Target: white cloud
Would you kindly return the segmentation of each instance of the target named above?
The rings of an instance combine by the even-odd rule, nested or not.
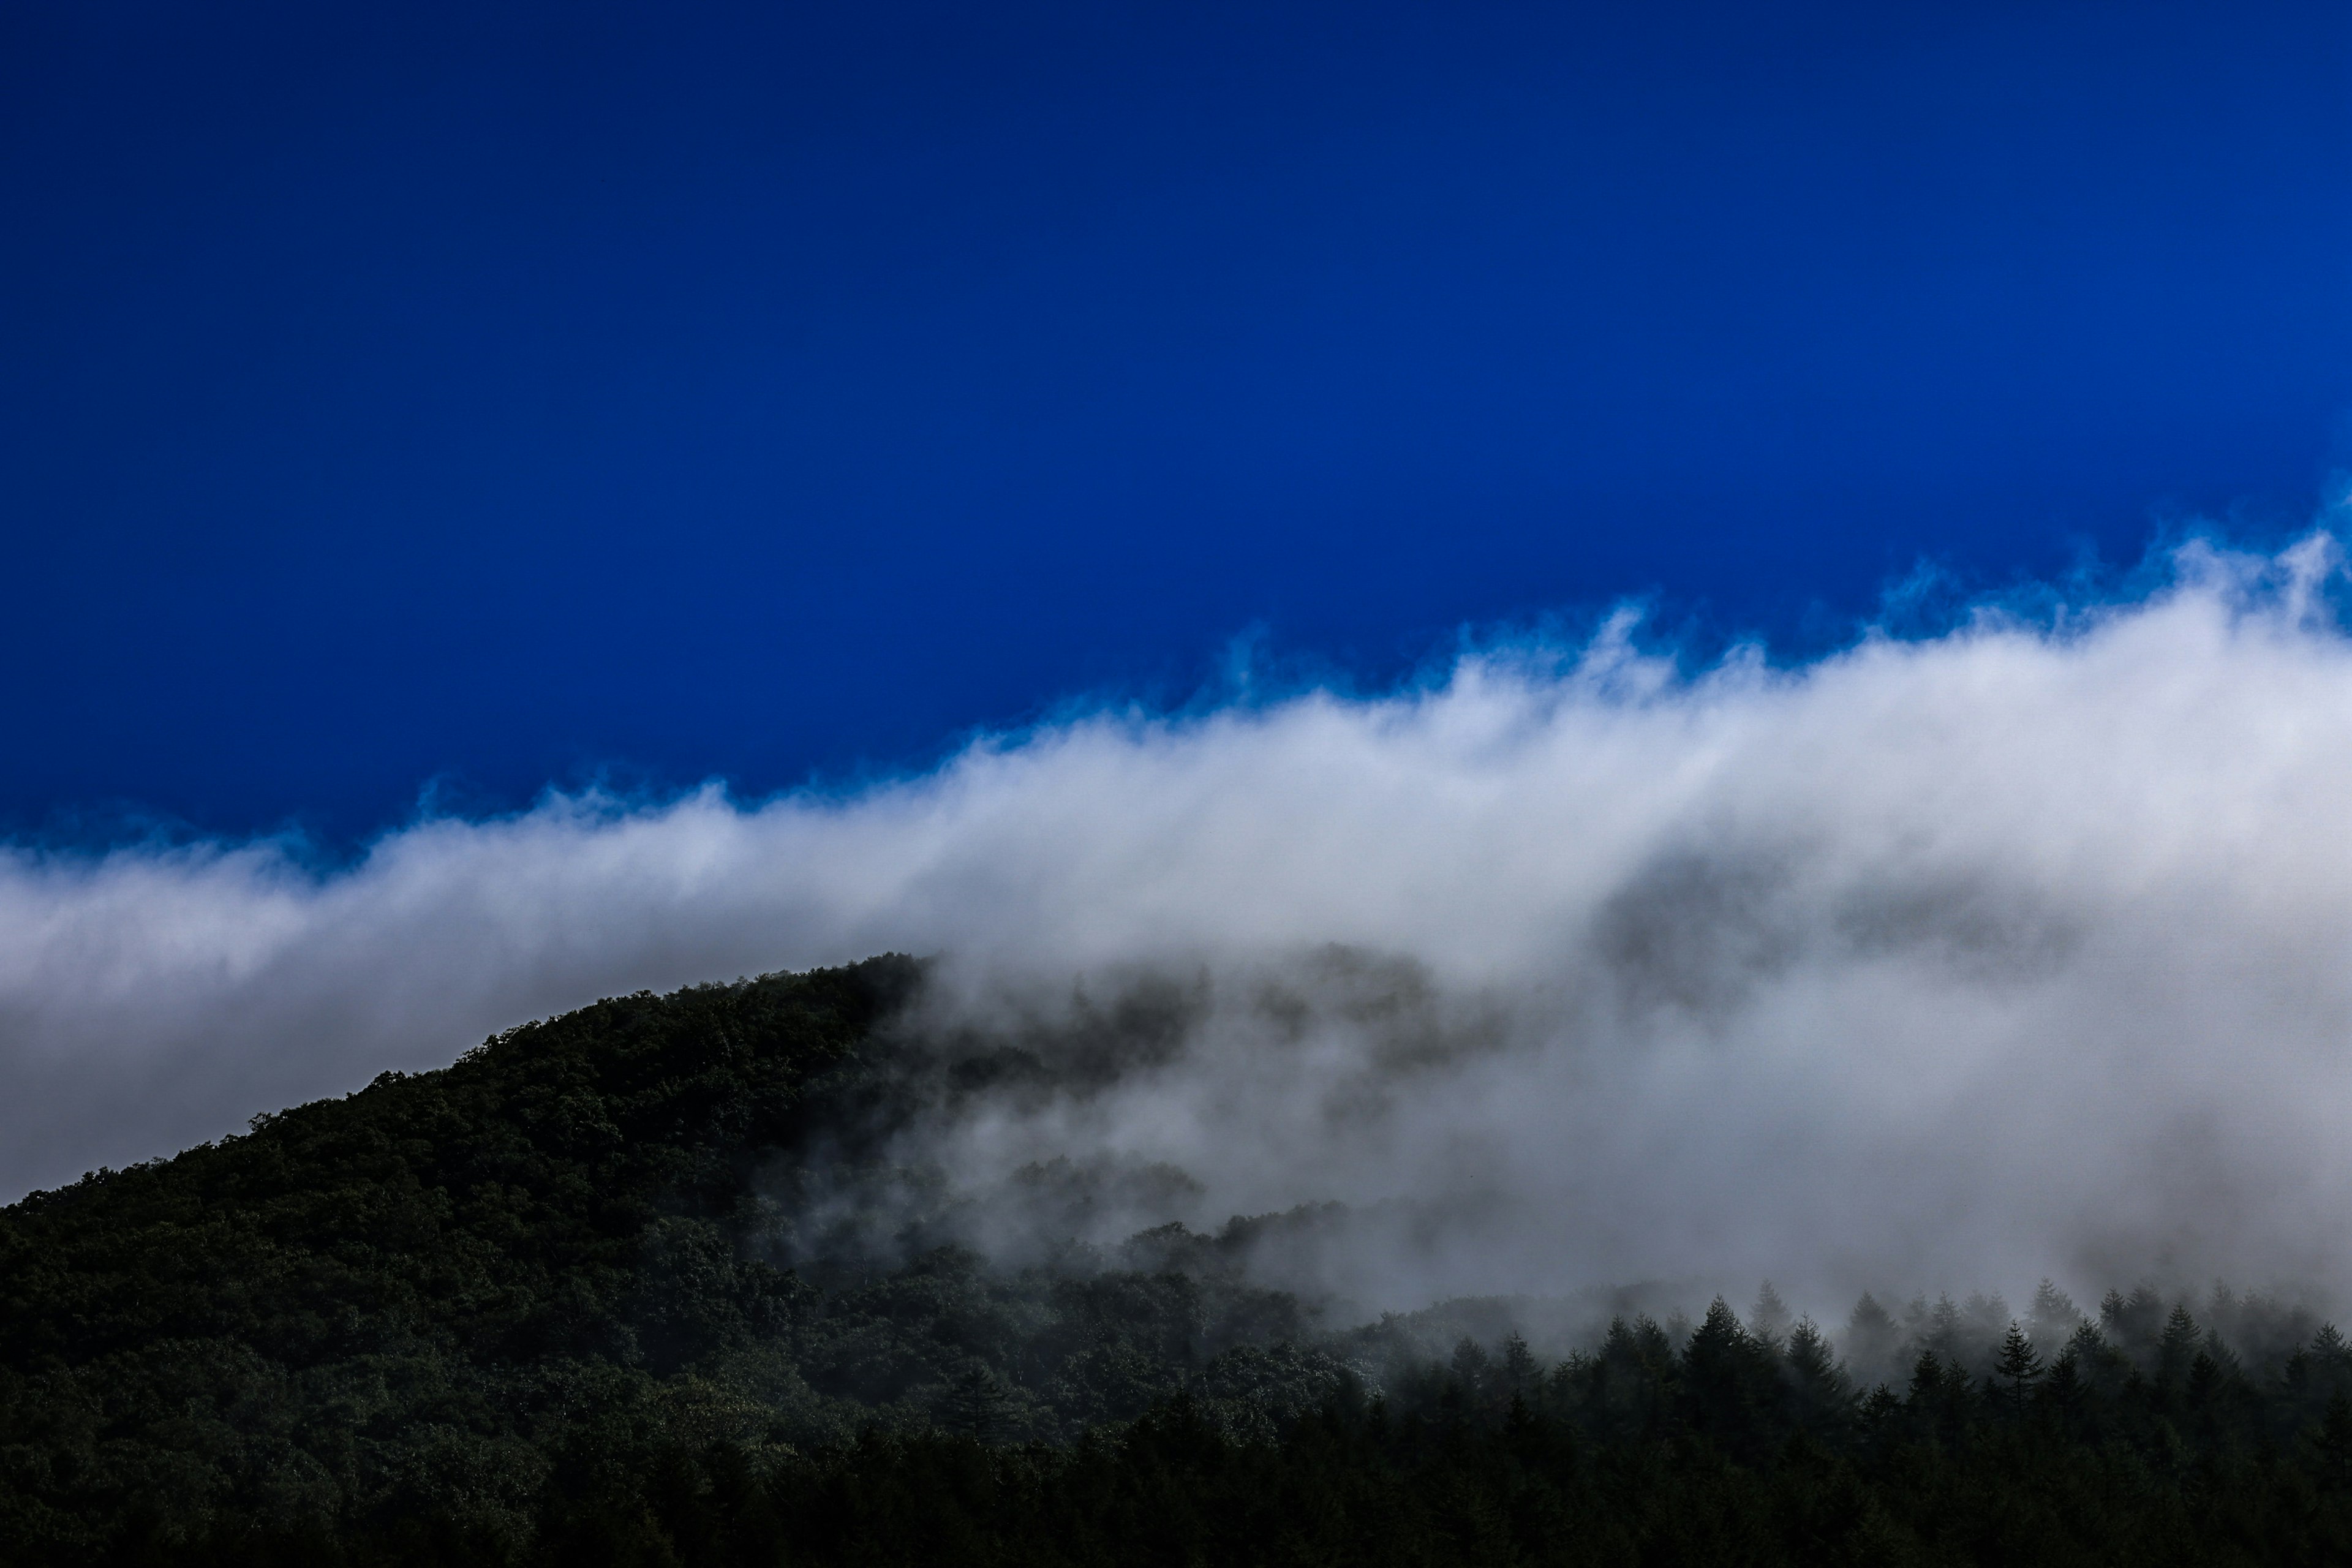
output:
[[[961,1005],[1053,996],[1150,965],[1210,987],[1188,1054],[1085,1104],[959,1129],[958,1157],[986,1166],[1062,1152],[1176,1160],[1204,1182],[1212,1212],[1402,1198],[1451,1219],[1381,1265],[1401,1292],[1660,1276],[2011,1285],[2047,1269],[2088,1283],[2156,1268],[2352,1283],[2352,647],[2325,612],[2333,546],[2318,538],[2274,560],[2191,549],[2155,595],[2022,624],[1990,611],[1929,640],[1876,639],[1791,671],[1744,656],[1688,679],[1631,648],[1622,623],[1568,657],[1518,647],[1467,658],[1441,683],[1360,701],[1319,692],[1176,721],[1109,712],[975,746],[934,773],[852,795],[739,805],[714,789],[651,806],[561,797],[510,820],[428,822],[388,836],[351,869],[313,876],[275,843],[0,858],[0,1184],[17,1192],[234,1130],[253,1111],[357,1086],[383,1068],[434,1067],[503,1026],[615,993],[903,951],[944,953]],[[1418,964],[1427,996],[1380,1013],[1392,984],[1312,955],[1331,943]]]

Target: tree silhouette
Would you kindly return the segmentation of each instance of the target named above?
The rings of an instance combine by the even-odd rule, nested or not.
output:
[[[2324,1478],[2330,1486],[2340,1489],[2352,1483],[2352,1404],[2340,1390],[2331,1397],[2319,1427],[2310,1437]]]
[[[2074,1344],[2071,1342],[2050,1366],[2047,1383],[2043,1386],[2043,1393],[2056,1409],[2063,1424],[2070,1423],[2074,1412],[2083,1405],[2089,1392],[2082,1375],[2080,1359]]]
[[[1012,1401],[992,1371],[984,1363],[973,1363],[950,1385],[939,1408],[943,1426],[979,1441],[985,1441],[998,1428]]]
[[[1958,1364],[1965,1364],[1967,1359],[1963,1353],[1962,1316],[1960,1309],[1948,1293],[1942,1293],[1931,1310],[1924,1314],[1924,1327],[1919,1335],[1920,1341],[1940,1359]]]
[[[2188,1374],[2194,1357],[2200,1352],[2202,1331],[2184,1303],[2175,1306],[2167,1320],[2158,1345],[2158,1372],[2159,1380],[2168,1386],[2176,1384]]]
[[[1825,1337],[1809,1316],[1799,1320],[1790,1332],[1783,1357],[1785,1374],[1794,1395],[1794,1415],[1801,1423],[1811,1428],[1831,1428],[1851,1413],[1853,1402],[1851,1384],[1843,1368],[1839,1365]]]
[[[2064,1340],[2083,1320],[2073,1300],[2050,1279],[2045,1277],[2037,1287],[2026,1315],[2028,1332],[2039,1344],[2054,1345]]]
[[[1501,1371],[1505,1386],[1514,1395],[1524,1395],[1533,1387],[1540,1373],[1537,1361],[1522,1336],[1515,1330],[1507,1335],[1502,1346]]]
[[[1856,1303],[1846,1326],[1843,1340],[1847,1363],[1865,1385],[1886,1384],[1896,1374],[1895,1355],[1901,1342],[1901,1329],[1893,1317],[1873,1295],[1865,1291]]]
[[[2040,1378],[2042,1371],[2042,1358],[2034,1349],[2020,1323],[2013,1319],[2009,1325],[1995,1367],[1996,1375],[2011,1384],[2015,1409],[2022,1415],[2027,1385]]]
[[[1777,1349],[1782,1344],[1792,1325],[1792,1313],[1769,1279],[1762,1282],[1757,1301],[1751,1310],[1747,1326],[1749,1333],[1760,1343]]]

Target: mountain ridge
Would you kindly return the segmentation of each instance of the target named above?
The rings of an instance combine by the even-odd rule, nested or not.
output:
[[[1027,1260],[982,1257],[932,1209],[852,1214],[843,1251],[788,1204],[837,1170],[903,1182],[893,1143],[926,1106],[1008,1084],[1030,1093],[1116,1040],[934,1039],[897,1026],[922,991],[923,965],[889,954],[850,966],[614,998],[498,1034],[452,1065],[254,1119],[248,1132],[30,1196],[0,1211],[0,1550],[24,1564],[739,1564],[821,1563],[2320,1562],[2352,1555],[2352,1350],[2288,1303],[2217,1294],[2204,1321],[2147,1288],[2084,1321],[2052,1287],[2000,1344],[1993,1301],[1857,1307],[1849,1349],[1874,1337],[1891,1382],[1857,1388],[1825,1334],[1766,1292],[1746,1325],[1718,1299],[1699,1322],[1643,1316],[1636,1294],[1535,1307],[1617,1313],[1594,1341],[1547,1367],[1517,1331],[1531,1303],[1468,1299],[1344,1330],[1251,1275],[1263,1252],[1303,1246],[1337,1205],[1234,1220],[1213,1235],[1164,1223],[1108,1247],[1074,1239]],[[1051,1216],[1081,1213],[1099,1174],[1059,1160],[1014,1173]]]

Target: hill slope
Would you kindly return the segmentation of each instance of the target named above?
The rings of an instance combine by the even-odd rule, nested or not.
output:
[[[424,1518],[453,1511],[484,1528],[512,1527],[541,1479],[548,1439],[591,1407],[616,1419],[658,1420],[664,1373],[769,1329],[791,1310],[793,1282],[733,1245],[747,1171],[762,1149],[791,1141],[804,1086],[845,1058],[914,980],[908,962],[886,958],[845,970],[614,1000],[497,1037],[444,1072],[385,1076],[360,1093],[256,1119],[251,1133],[26,1199],[0,1215],[0,1428],[5,1438],[10,1536],[95,1546],[131,1532],[175,1537],[217,1515],[250,1513],[286,1526],[371,1510]]]
[[[1616,1321],[1601,1342],[1545,1368],[1514,1334],[1431,1359],[1432,1335],[1508,1322],[1476,1302],[1336,1331],[1288,1296],[1250,1284],[1241,1260],[1318,1222],[1310,1210],[1235,1223],[1213,1237],[1164,1226],[1107,1251],[1076,1245],[1029,1264],[981,1259],[919,1218],[829,1254],[801,1195],[888,1156],[891,1133],[929,1103],[1060,1071],[1020,1041],[921,1042],[893,1025],[922,978],[912,961],[887,957],[847,968],[612,1000],[498,1037],[455,1065],[255,1121],[251,1132],[0,1210],[0,1562],[259,1563],[1318,1563],[2317,1562],[2352,1557],[2352,1353],[2332,1329],[2244,1360],[2181,1306],[2118,1295],[2063,1342],[1985,1364],[1924,1311],[1906,1392],[1856,1390],[1811,1325],[1748,1331],[1719,1300],[1697,1326]]]
[[[1287,1298],[1162,1268],[1004,1273],[950,1246],[832,1276],[826,1290],[772,1263],[760,1173],[787,1172],[817,1142],[836,1160],[859,1130],[885,1131],[908,1091],[875,1033],[919,982],[912,961],[885,957],[848,968],[616,999],[497,1037],[445,1071],[384,1076],[361,1092],[256,1119],[250,1133],[31,1197],[0,1213],[0,1540],[71,1559],[144,1539],[169,1545],[216,1533],[436,1532],[514,1545],[535,1536],[551,1487],[593,1493],[597,1468],[664,1444],[811,1445],[876,1426],[1049,1438],[1135,1414],[1186,1386],[1296,1407],[1330,1391],[1337,1363],[1310,1352],[1239,1353],[1241,1342],[1302,1337]]]

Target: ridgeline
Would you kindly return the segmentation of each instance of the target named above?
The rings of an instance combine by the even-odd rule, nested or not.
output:
[[[1293,1297],[1253,1284],[1237,1260],[1247,1224],[1205,1237],[1168,1226],[1107,1254],[1081,1247],[1011,1267],[945,1241],[877,1258],[780,1248],[778,1197],[873,1153],[915,1097],[1024,1068],[1015,1051],[968,1058],[944,1081],[914,1073],[884,1026],[920,984],[918,964],[892,956],[847,968],[616,999],[499,1036],[444,1071],[383,1077],[361,1092],[256,1119],[249,1133],[27,1198],[0,1213],[0,1561],[19,1564],[1547,1563],[2245,1563],[2352,1562],[2352,1358],[2331,1328],[2229,1339],[2182,1305],[2111,1296],[2096,1325],[1963,1342],[1952,1313],[1913,1312],[1895,1383],[1860,1387],[1819,1331],[1713,1308],[1696,1326],[1619,1320],[1600,1342],[1547,1366],[1513,1333],[1434,1355],[1404,1321],[1339,1330]]]

